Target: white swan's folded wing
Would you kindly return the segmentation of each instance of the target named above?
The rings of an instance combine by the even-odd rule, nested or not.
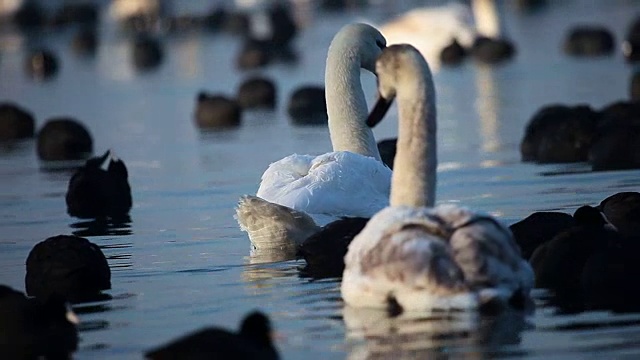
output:
[[[347,152],[332,152],[315,157],[307,155],[292,155],[270,165],[263,177],[257,196],[271,202],[286,206],[313,216],[317,214],[333,217],[351,216],[362,217],[370,217],[388,204],[391,178],[391,170],[373,158]]]
[[[296,183],[308,175],[312,163],[316,156],[308,155],[292,154],[275,162],[271,163],[267,169],[263,174],[261,179],[261,183],[256,195],[266,200],[274,202],[274,200],[283,197],[293,187],[291,184]]]

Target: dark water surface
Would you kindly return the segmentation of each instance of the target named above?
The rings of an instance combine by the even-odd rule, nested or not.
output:
[[[75,232],[102,246],[112,268],[113,300],[76,307],[81,319],[81,344],[75,358],[140,358],[142,351],[190,330],[211,324],[235,328],[242,315],[257,307],[271,314],[279,335],[278,346],[284,358],[350,359],[440,356],[444,358],[483,358],[497,356],[541,358],[604,358],[640,356],[640,315],[597,312],[559,316],[540,299],[533,316],[509,313],[496,318],[465,314],[426,314],[418,320],[404,317],[388,320],[382,313],[343,308],[337,280],[313,281],[299,277],[299,261],[264,263],[249,256],[249,239],[238,228],[233,216],[238,196],[256,191],[261,174],[269,163],[294,152],[316,154],[330,150],[327,128],[298,128],[290,125],[285,111],[288,96],[297,85],[323,82],[325,53],[332,36],[343,24],[356,20],[380,21],[391,15],[385,10],[372,10],[308,17],[308,25],[296,41],[303,58],[298,66],[277,65],[260,72],[276,79],[279,87],[278,111],[245,113],[243,126],[236,130],[204,134],[195,129],[192,119],[196,93],[202,89],[233,94],[246,75],[235,70],[233,60],[240,43],[233,37],[202,34],[169,37],[166,41],[167,60],[157,72],[138,74],[129,66],[129,44],[106,26],[96,59],[78,59],[69,50],[70,32],[52,34],[34,41],[3,35],[0,57],[0,100],[15,100],[35,113],[39,128],[51,116],[72,115],[86,123],[93,135],[96,154],[111,148],[128,165],[134,201],[129,225],[106,229],[67,216],[64,198],[70,173],[41,171],[32,140],[0,151],[0,283],[24,290],[25,259],[32,246],[50,236]],[[608,26],[620,41],[630,21],[640,9],[640,0],[554,1],[543,11],[525,15],[510,7],[507,22],[509,34],[518,44],[518,56],[511,63],[491,69],[469,62],[457,69],[442,69],[436,76],[439,123],[438,202],[456,202],[494,214],[509,224],[539,209],[571,212],[581,204],[595,204],[614,192],[640,189],[640,171],[585,173],[585,164],[542,166],[520,163],[518,147],[526,121],[542,104],[586,102],[597,108],[627,97],[630,71],[619,50],[611,57],[581,60],[566,57],[559,51],[564,34],[572,23],[593,22]],[[59,52],[63,66],[56,80],[42,84],[29,81],[22,71],[23,50],[42,42]],[[378,138],[395,136],[397,124],[394,113],[375,131]],[[365,73],[366,92],[373,98],[374,77]]]

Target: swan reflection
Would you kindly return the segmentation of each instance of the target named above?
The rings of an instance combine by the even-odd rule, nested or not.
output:
[[[485,358],[493,355],[500,349],[505,349],[505,345],[518,345],[521,341],[521,334],[527,327],[526,313],[511,310],[495,315],[483,315],[476,312],[448,312],[414,313],[406,312],[396,317],[390,317],[386,312],[373,309],[365,309],[346,306],[343,311],[350,360],[394,358],[393,359],[442,357],[469,358]]]

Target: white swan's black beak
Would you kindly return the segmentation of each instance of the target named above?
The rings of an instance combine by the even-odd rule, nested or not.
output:
[[[367,119],[366,124],[371,128],[375,127],[384,117],[390,108],[394,98],[388,99],[385,98],[378,93],[378,98]]]

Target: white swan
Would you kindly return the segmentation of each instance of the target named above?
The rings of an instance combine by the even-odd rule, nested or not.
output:
[[[527,296],[533,284],[533,274],[529,265],[521,258],[519,249],[507,227],[491,217],[451,205],[442,205],[434,208],[436,177],[436,122],[434,85],[428,65],[418,51],[410,45],[394,45],[387,48],[378,60],[376,69],[379,83],[380,103],[398,98],[399,120],[398,147],[394,165],[390,205],[376,214],[350,244],[347,252],[341,288],[342,297],[349,306],[382,308],[392,305],[408,311],[457,308],[465,309],[474,308],[491,299],[508,299],[517,294]],[[381,113],[373,111],[372,115]]]
[[[418,49],[430,65],[432,71],[438,71],[440,67],[440,53],[447,46],[451,44],[454,39],[467,49],[471,47],[477,35],[492,38],[499,38],[503,32],[503,24],[500,20],[504,11],[501,0],[478,0],[471,0],[471,6],[456,2],[441,6],[433,6],[417,8],[401,15],[380,26],[380,30],[387,40],[388,45],[406,43],[410,44]]]
[[[125,21],[136,16],[143,16],[151,18],[156,18],[160,16],[162,9],[162,4],[160,0],[113,0],[109,5],[108,12],[110,19],[117,21]]]
[[[262,177],[262,181],[256,195],[242,197],[236,210],[236,217],[242,230],[247,231],[255,249],[293,248],[319,229],[318,225],[323,225],[344,216],[369,217],[387,205],[390,188],[391,170],[382,163],[372,131],[365,123],[368,111],[364,93],[360,83],[360,68],[373,72],[376,58],[387,43],[378,30],[366,24],[351,24],[342,28],[335,36],[329,48],[325,76],[326,97],[330,134],[334,152],[318,156],[294,154],[271,164]]]
[[[505,17],[505,13],[504,0],[472,0],[471,5],[473,15],[477,34],[489,38],[499,38],[505,36],[505,24],[503,20]]]

